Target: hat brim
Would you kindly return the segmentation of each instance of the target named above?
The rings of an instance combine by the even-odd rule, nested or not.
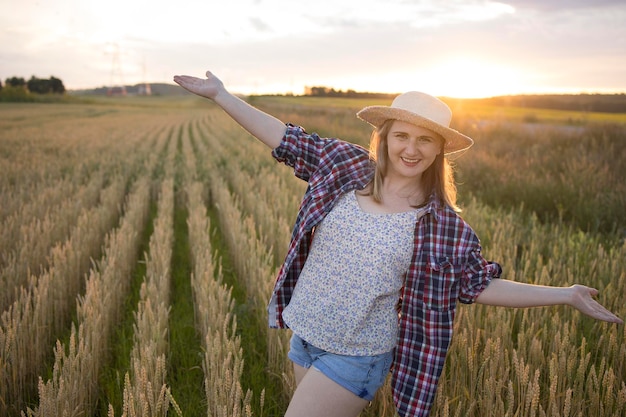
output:
[[[357,113],[357,117],[377,128],[379,128],[385,121],[390,119],[403,121],[412,124],[429,129],[440,135],[445,139],[444,150],[445,155],[453,154],[464,151],[471,147],[474,142],[471,138],[455,130],[409,111],[397,108],[382,106],[369,106],[364,108]]]

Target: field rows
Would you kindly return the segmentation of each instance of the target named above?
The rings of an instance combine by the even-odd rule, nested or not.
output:
[[[265,309],[276,273],[285,252],[304,185],[272,160],[267,150],[215,108],[95,106],[91,108],[49,105],[31,121],[29,106],[4,108],[0,136],[0,199],[0,276],[2,280],[0,338],[0,415],[143,415],[281,416],[294,387],[292,372],[287,356],[289,332],[268,329]],[[624,328],[598,323],[564,307],[524,310],[461,306],[459,310],[455,336],[436,400],[433,416],[613,416],[626,414],[626,334]],[[541,222],[520,209],[495,209],[474,198],[464,204],[464,216],[481,236],[487,257],[503,263],[507,278],[551,285],[567,285],[578,282],[599,287],[602,302],[622,317],[626,315],[622,298],[626,291],[626,244],[609,245],[598,234],[584,233],[564,222]],[[362,415],[367,416],[394,416],[388,384]],[[337,136],[356,137],[351,123],[336,123]]]

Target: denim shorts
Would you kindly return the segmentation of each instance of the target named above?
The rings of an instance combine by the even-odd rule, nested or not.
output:
[[[377,390],[384,384],[392,363],[393,355],[391,351],[386,353],[372,356],[359,356],[341,355],[327,352],[308,343],[293,333],[290,344],[290,349],[288,356],[294,363],[307,369],[312,366],[327,377],[361,398],[372,401]]]

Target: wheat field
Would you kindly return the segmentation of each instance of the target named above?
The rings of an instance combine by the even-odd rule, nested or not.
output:
[[[0,416],[281,416],[295,386],[287,355],[290,333],[267,328],[266,304],[287,246],[304,186],[288,168],[274,163],[270,153],[212,104],[191,98],[151,98],[76,104],[0,104],[0,308]],[[575,129],[538,128],[500,119],[479,123],[471,112],[463,112],[457,124],[476,138],[476,147],[455,162],[464,216],[481,238],[486,256],[503,264],[505,278],[548,285],[586,284],[600,289],[599,301],[621,317],[626,317],[626,232],[624,171],[626,164],[625,126],[592,124]],[[626,328],[594,321],[564,306],[521,310],[460,305],[455,326],[456,331],[433,409],[432,416],[557,417],[626,416]],[[300,124],[313,131],[367,144],[369,129],[354,117],[354,108],[255,98],[253,102],[288,122]],[[388,383],[361,415],[365,416],[395,416]]]

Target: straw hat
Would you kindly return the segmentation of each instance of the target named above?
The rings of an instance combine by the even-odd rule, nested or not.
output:
[[[421,92],[412,91],[400,95],[395,98],[390,106],[373,106],[365,107],[356,114],[359,118],[378,128],[388,119],[399,120],[429,129],[439,134],[445,139],[444,152],[447,155],[465,150],[472,146],[474,142],[471,138],[449,127],[452,116],[450,108],[443,102],[435,97]]]

